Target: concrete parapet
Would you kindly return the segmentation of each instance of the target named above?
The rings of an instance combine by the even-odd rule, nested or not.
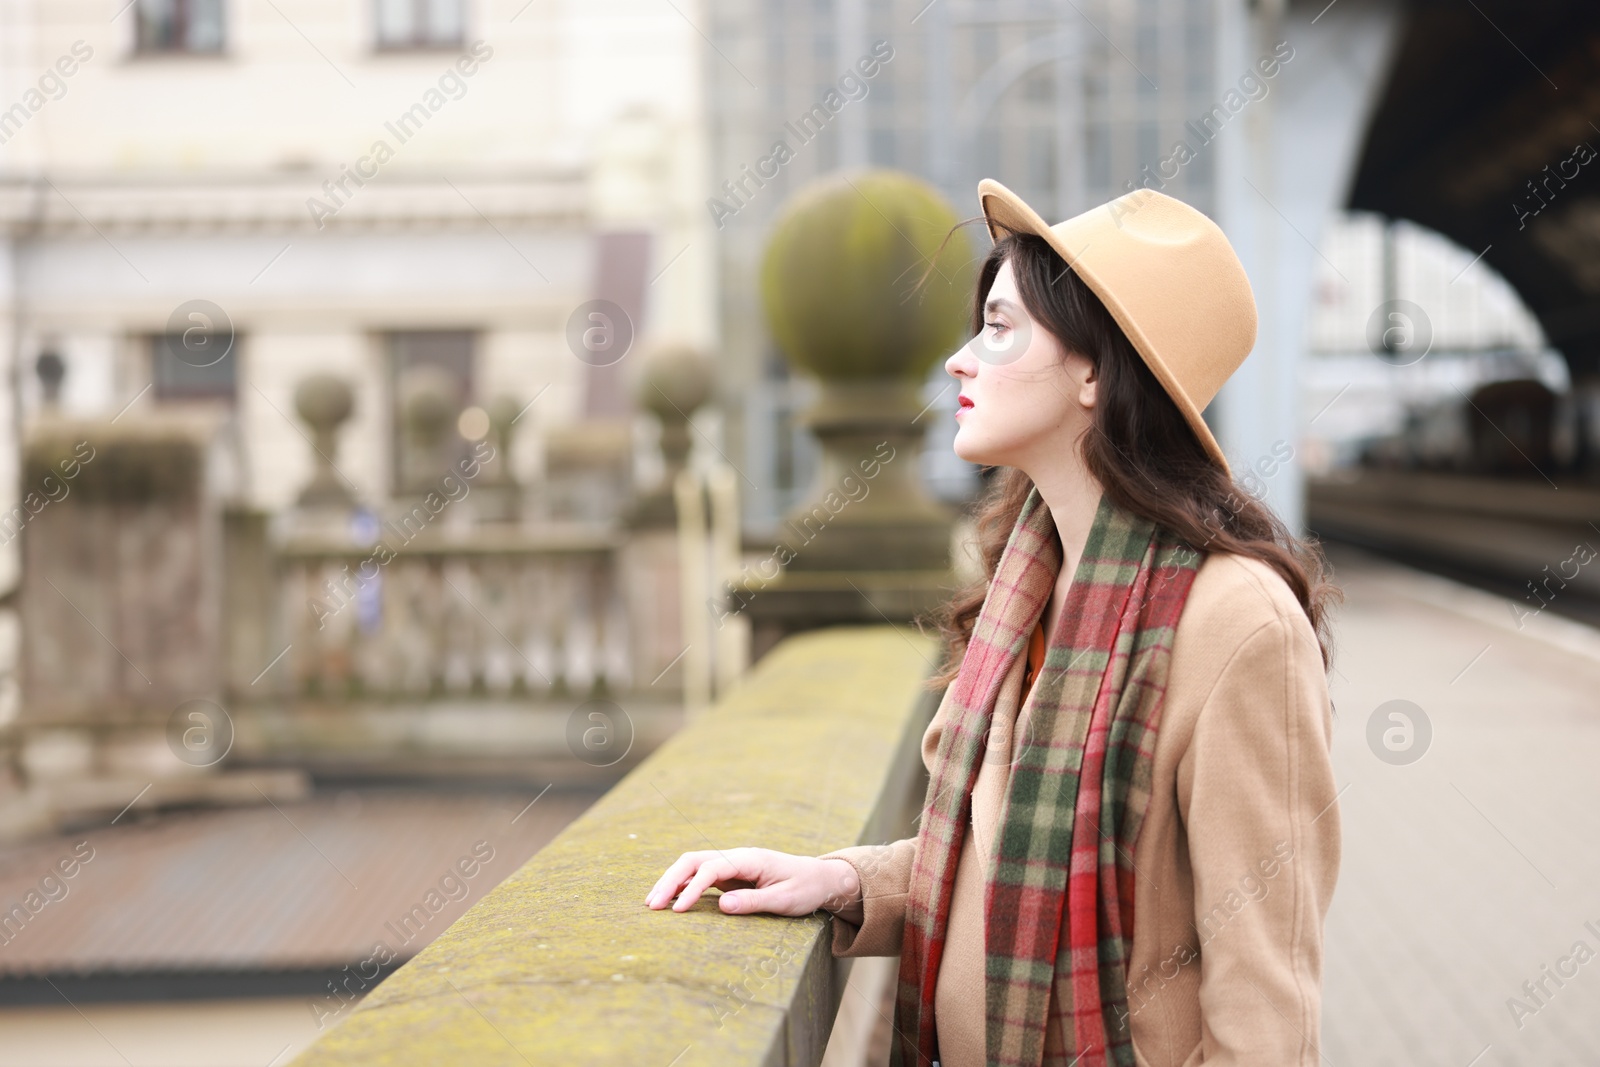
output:
[[[800,918],[723,915],[711,893],[686,912],[652,911],[642,901],[663,870],[684,851],[754,845],[813,856],[847,844],[882,842],[907,835],[926,786],[918,745],[937,697],[923,686],[938,652],[933,639],[884,626],[830,628],[782,641],[739,686],[660,748],[533,858],[394,974],[295,1062],[301,1067],[346,1064],[528,1063],[817,1065],[823,1056],[852,961],[832,959],[830,918],[824,911]]]

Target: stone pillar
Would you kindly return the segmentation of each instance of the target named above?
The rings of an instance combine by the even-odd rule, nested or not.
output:
[[[333,375],[320,373],[304,378],[296,388],[295,401],[297,412],[313,432],[313,476],[301,492],[297,502],[303,507],[330,508],[346,508],[353,504],[352,496],[336,468],[338,427],[349,418],[353,410],[353,392],[347,382]]]
[[[522,491],[512,469],[512,443],[515,432],[515,423],[524,406],[511,396],[499,395],[486,408],[495,455],[484,467],[474,490],[475,513],[480,521],[501,522],[515,522],[521,518]]]
[[[641,687],[682,691],[686,664],[694,655],[684,656],[685,646],[698,636],[686,633],[683,607],[684,577],[680,563],[675,487],[679,474],[685,469],[692,444],[691,416],[711,398],[713,367],[709,358],[691,346],[675,345],[656,350],[646,358],[635,389],[636,404],[659,420],[664,476],[656,486],[636,496],[626,517],[628,538],[623,557],[636,678]]]
[[[1260,317],[1254,351],[1222,388],[1205,414],[1238,479],[1270,477],[1263,499],[1295,533],[1305,533],[1303,462],[1277,463],[1284,447],[1303,450],[1302,433],[1313,413],[1303,410],[1300,367],[1305,359],[1317,247],[1328,219],[1341,207],[1360,155],[1362,135],[1404,25],[1403,10],[1392,4],[1335,5],[1324,12],[1309,6],[1221,0],[1217,25],[1216,93],[1222,93],[1281,41],[1291,42],[1295,53],[1275,77],[1270,94],[1249,104],[1216,141],[1214,217],[1226,234],[1248,273]]]
[[[952,208],[928,183],[897,171],[871,170],[825,178],[798,192],[780,214],[764,259],[760,284],[771,333],[795,367],[819,380],[818,400],[802,417],[821,445],[823,458],[809,496],[783,519],[777,544],[745,547],[771,551],[728,590],[729,611],[750,613],[754,659],[788,633],[828,625],[910,621],[947,599],[956,583],[949,559],[953,511],[926,493],[917,461],[927,424],[919,389],[931,367],[965,340],[975,271],[971,248]]]
[[[422,365],[409,368],[400,382],[398,417],[408,445],[402,452],[396,497],[421,497],[433,488],[441,477],[449,472],[456,458],[454,446],[460,445],[455,429],[461,409],[457,396],[457,381],[437,366]]]
[[[25,446],[22,502],[0,517],[0,541],[21,540],[22,702],[13,730],[27,793],[0,813],[0,838],[68,825],[105,824],[137,798],[141,811],[176,804],[257,802],[263,794],[276,801],[304,796],[309,783],[301,771],[232,770],[233,720],[226,682],[244,689],[269,661],[262,613],[269,593],[264,522],[246,522],[231,546],[224,525],[225,508],[238,489],[226,458],[226,416],[214,411],[159,409],[126,413],[113,422],[38,417],[29,427]],[[253,616],[236,632],[224,605]],[[225,578],[224,567],[237,564],[237,581]]]
[[[666,473],[659,484],[636,499],[629,517],[630,525],[637,527],[673,527],[675,522],[674,487],[678,473],[685,468],[692,445],[691,415],[711,398],[713,365],[704,354],[689,346],[676,345],[660,349],[647,358],[635,394],[639,407],[655,416],[661,428],[660,447]]]
[[[45,408],[53,411],[59,408],[62,385],[66,375],[66,364],[54,344],[50,344],[37,356],[34,369],[40,383],[42,404]]]
[[[205,475],[208,454],[218,427],[208,413],[143,418],[128,414],[115,425],[61,420],[40,421],[31,427],[25,450],[24,501],[4,517],[4,537],[21,536],[24,564],[20,598],[24,632],[24,714],[30,721],[93,723],[144,715],[161,716],[186,699],[219,699],[222,689],[221,592],[221,506],[213,497]]]

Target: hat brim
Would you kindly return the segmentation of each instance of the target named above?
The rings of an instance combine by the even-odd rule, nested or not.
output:
[[[1225,455],[1198,408],[1118,298],[1096,275],[1091,266],[1083,262],[1079,250],[1069,249],[1052,227],[1016,194],[994,179],[982,179],[978,187],[980,204],[991,239],[998,241],[1006,232],[1030,233],[1043,238],[1101,300],[1175,404],[1207,453],[1231,479],[1231,470]]]

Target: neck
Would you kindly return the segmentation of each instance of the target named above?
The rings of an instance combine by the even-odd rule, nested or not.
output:
[[[1081,555],[1102,493],[1102,486],[1080,462],[1053,464],[1037,471],[1025,471],[1038,489],[1043,501],[1050,511],[1063,549],[1063,569],[1069,578]]]
[[[1050,603],[1046,606],[1045,619],[1047,634],[1051,632],[1082,554],[1102,492],[1101,486],[1074,453],[1070,462],[1055,462],[1024,470],[1038,489],[1042,500],[1050,510],[1063,553],[1062,565]]]

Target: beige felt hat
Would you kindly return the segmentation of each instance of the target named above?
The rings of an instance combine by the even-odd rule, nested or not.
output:
[[[1099,297],[1176,404],[1209,454],[1231,474],[1224,454],[1200,414],[1252,349],[1257,334],[1257,309],[1245,270],[1222,230],[1202,212],[1176,198],[1148,189],[1137,189],[1052,226],[1005,186],[986,178],[978,186],[979,200],[992,238],[998,239],[1006,231],[1033,233],[1045,239]]]

